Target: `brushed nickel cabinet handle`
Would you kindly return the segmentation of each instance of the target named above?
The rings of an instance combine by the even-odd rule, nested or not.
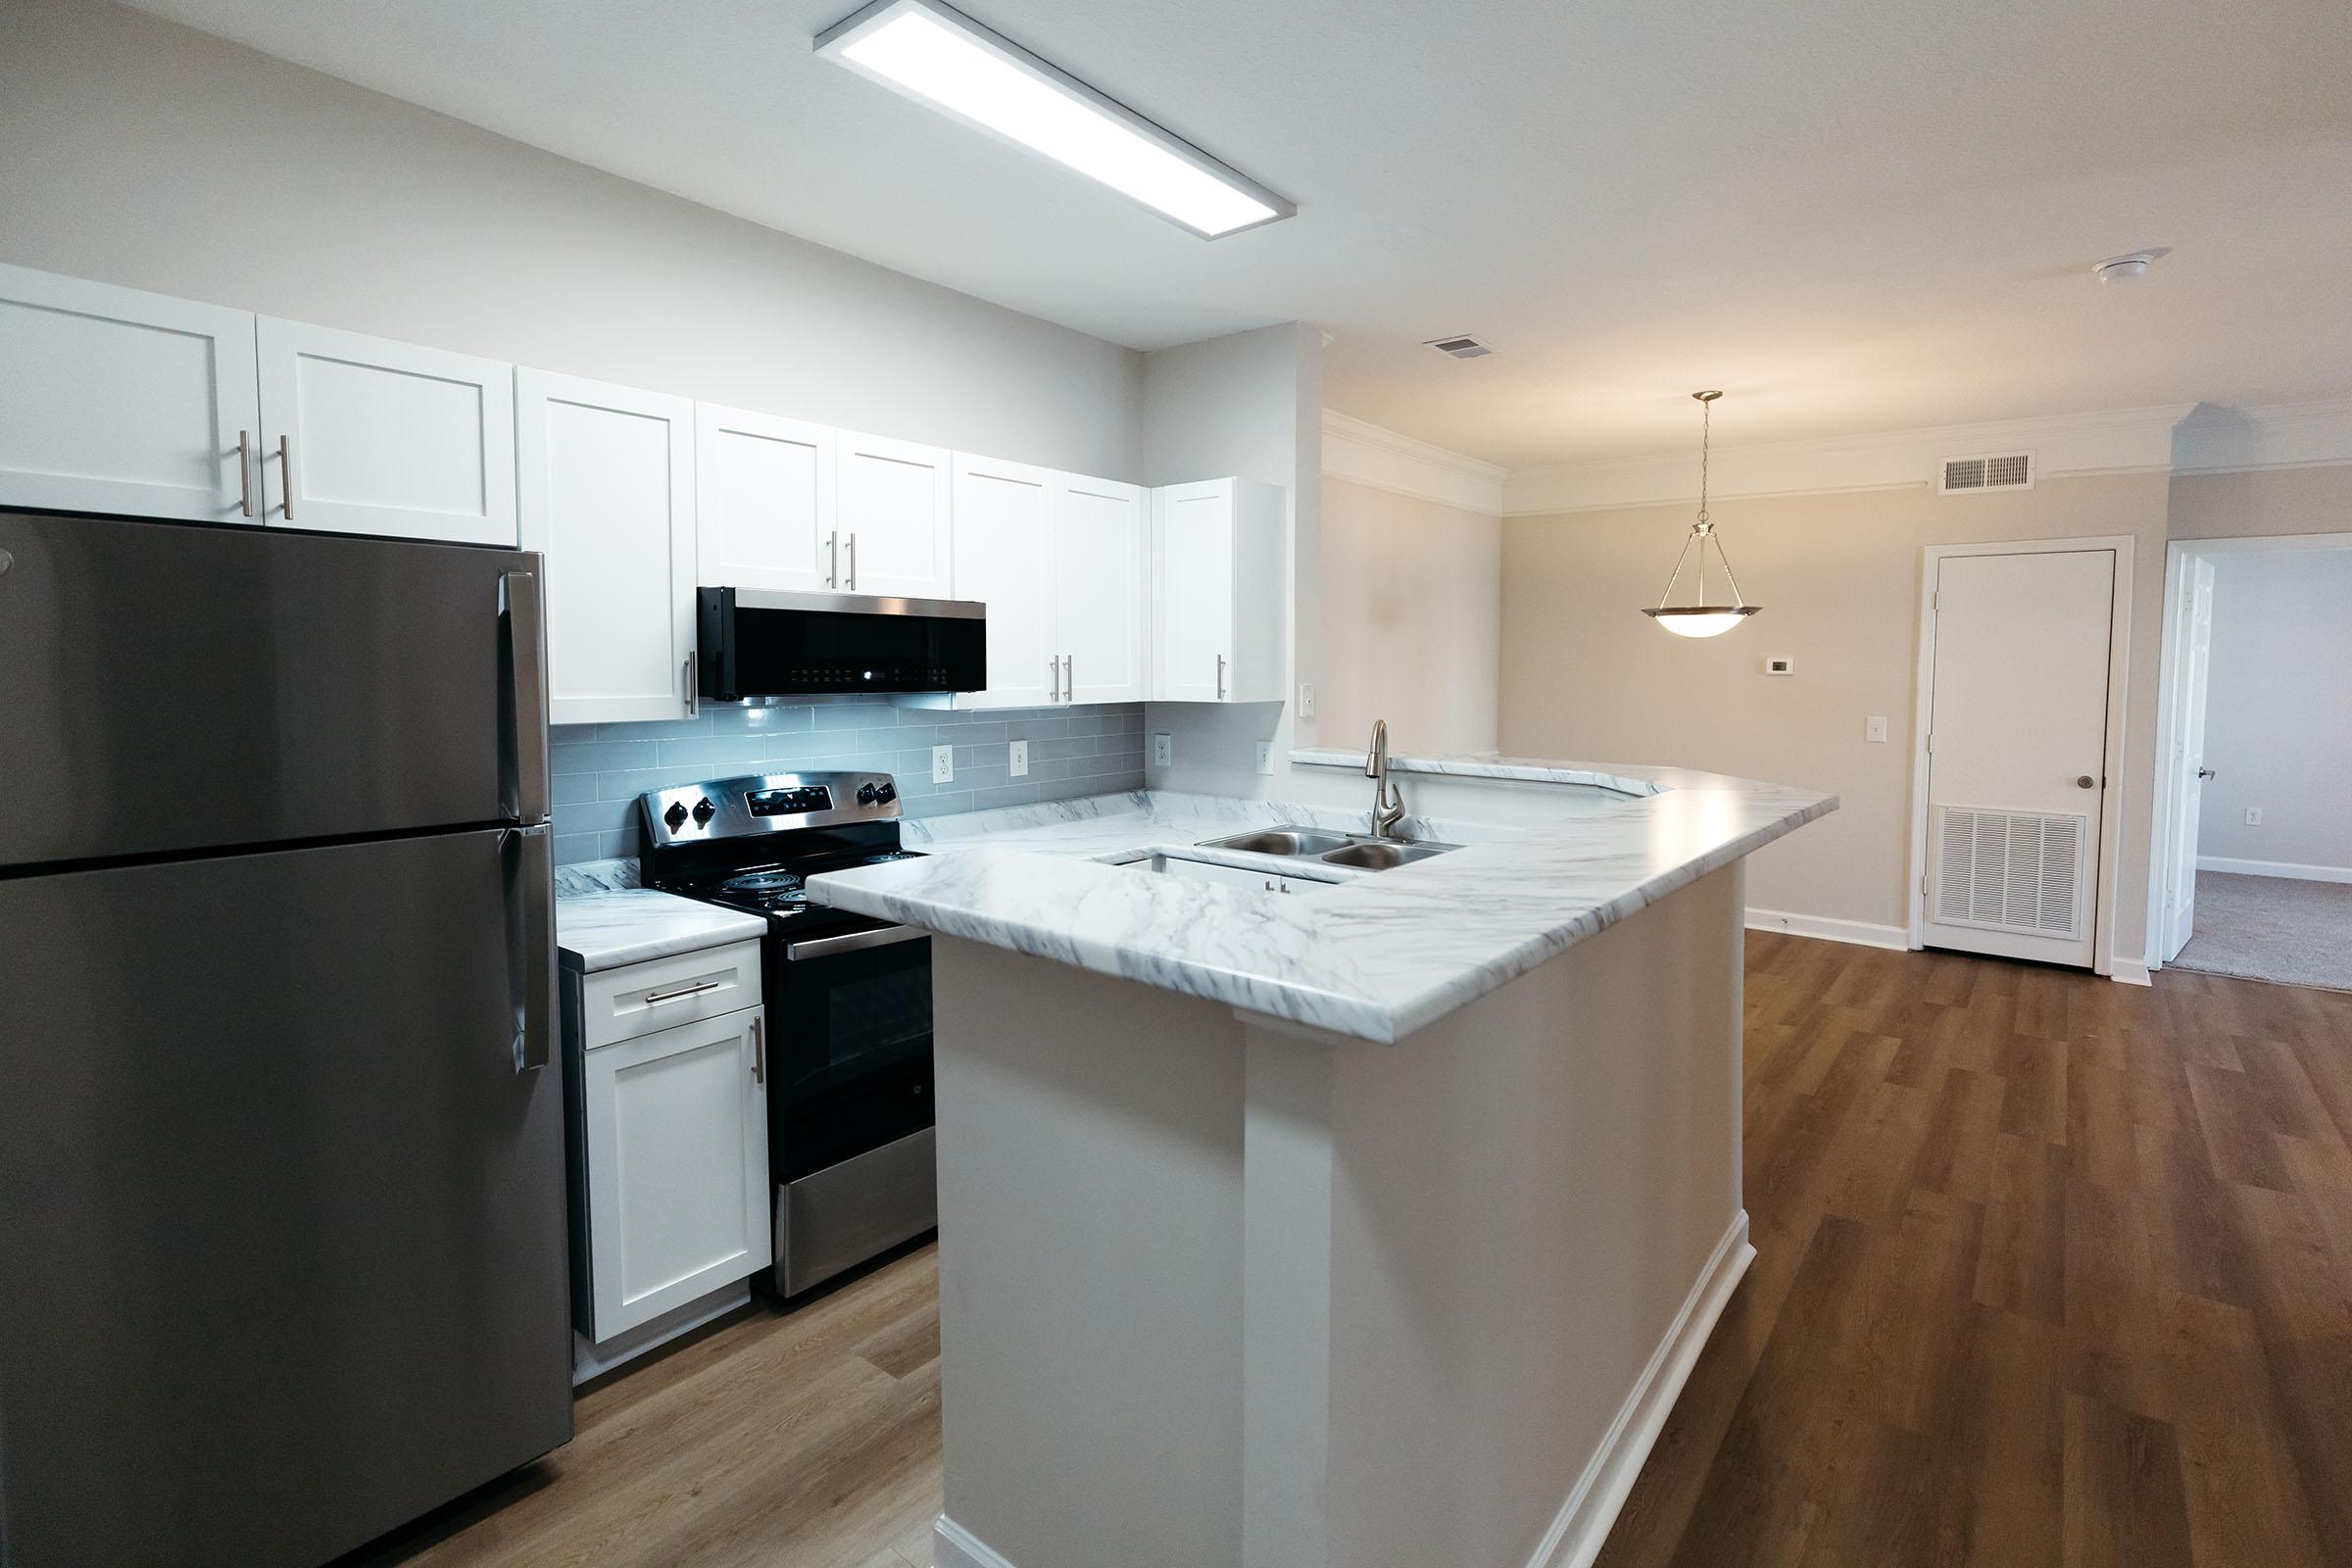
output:
[[[686,704],[690,718],[697,713],[699,696],[696,679],[696,656],[690,652],[682,662]]]
[[[1217,658],[1216,698],[1223,701],[1226,694],[1226,656],[1220,654]]]
[[[1062,656],[1063,669],[1063,687],[1066,701],[1075,702],[1074,658],[1066,654]]]
[[[752,1022],[754,1048],[753,1076],[755,1083],[764,1085],[764,1056],[763,1018],[756,1015]]]
[[[857,545],[858,535],[854,531],[848,534],[847,554],[848,558],[846,587],[848,591],[856,592],[858,576]]]
[[[284,518],[289,521],[293,520],[294,514],[292,504],[293,487],[289,438],[281,433],[278,446],[281,466],[280,475]]]
[[[1059,702],[1061,697],[1060,672],[1060,662],[1057,656],[1049,656],[1049,667],[1052,684],[1051,701]]]
[[[653,1005],[718,989],[721,981],[705,980],[665,992],[648,993],[644,999],[645,1005]]]
[[[241,429],[239,433],[238,454],[240,484],[240,510],[243,516],[250,518],[254,515],[251,478],[250,434],[248,430]]]

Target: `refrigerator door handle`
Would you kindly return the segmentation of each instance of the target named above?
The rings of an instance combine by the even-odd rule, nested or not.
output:
[[[548,738],[541,588],[536,572],[514,571],[502,575],[500,614],[502,633],[501,662],[508,678],[501,789],[502,809],[516,820],[531,824],[549,817]]]
[[[506,831],[500,842],[506,871],[510,952],[510,993],[514,1007],[514,1062],[516,1075],[545,1067],[549,1059],[553,1024],[556,949],[552,880],[552,826],[544,824]]]

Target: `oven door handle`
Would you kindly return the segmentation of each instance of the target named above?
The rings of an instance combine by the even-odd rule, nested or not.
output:
[[[893,925],[871,930],[785,944],[784,956],[789,961],[806,961],[857,951],[923,939],[930,934],[918,928]]]

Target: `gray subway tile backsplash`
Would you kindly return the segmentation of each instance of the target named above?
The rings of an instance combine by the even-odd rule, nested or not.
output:
[[[832,770],[890,772],[899,781],[906,815],[922,816],[1141,789],[1144,783],[1143,708],[1138,704],[968,711],[864,703],[841,703],[789,707],[719,706],[687,720],[557,726],[550,732],[556,858],[563,863],[637,854],[636,798],[644,792],[734,773]],[[944,785],[931,782],[931,746],[952,745],[956,777]],[[1014,738],[1030,742],[1030,774],[1010,779],[1005,747]]]

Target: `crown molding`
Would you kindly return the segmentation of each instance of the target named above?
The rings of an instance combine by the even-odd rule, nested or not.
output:
[[[1425,499],[1461,510],[1493,515],[1502,513],[1507,475],[1504,468],[1327,409],[1322,416],[1322,471],[1330,476],[1370,487]]]
[[[2034,452],[2037,477],[2168,471],[2173,464],[2174,428],[2192,412],[2192,405],[2170,405],[2080,415],[2020,419],[1713,449],[1711,494],[1724,499],[1933,485],[1943,458],[2007,450]],[[1680,503],[1697,499],[1697,454],[1686,451],[1668,456],[1603,460],[1514,471],[1504,485],[1504,514],[1525,515]]]
[[[2173,432],[2173,471],[2181,475],[2307,466],[2352,463],[2352,399],[2230,409],[2199,404]]]

